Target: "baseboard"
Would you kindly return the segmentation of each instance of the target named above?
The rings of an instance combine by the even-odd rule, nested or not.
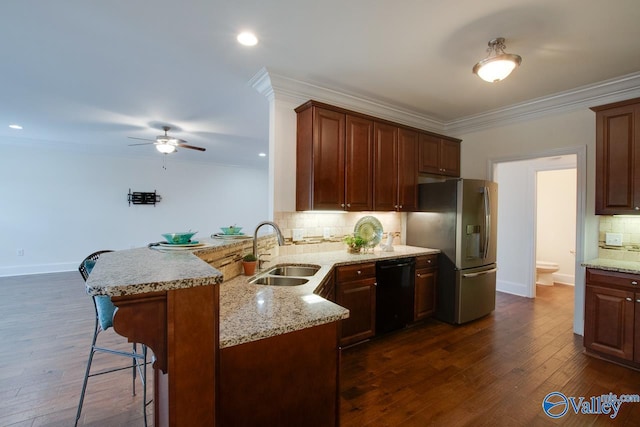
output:
[[[499,280],[496,283],[496,290],[502,292],[520,296],[528,297],[529,291],[528,293],[528,288],[525,284]]]
[[[55,264],[25,265],[21,266],[14,266],[0,267],[0,277],[15,276],[50,273],[63,272],[78,270],[78,263],[57,263]]]
[[[572,287],[575,283],[575,276],[570,274],[557,273],[553,273],[552,275],[554,283],[559,283],[567,285],[572,285]]]

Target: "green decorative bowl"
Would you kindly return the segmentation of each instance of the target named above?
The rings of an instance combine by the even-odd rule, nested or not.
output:
[[[166,233],[162,235],[168,243],[173,244],[185,244],[189,243],[191,239],[197,232],[180,232],[178,233]]]
[[[222,230],[225,235],[235,235],[240,234],[241,230],[244,227],[231,226],[229,227],[221,227],[220,229]]]

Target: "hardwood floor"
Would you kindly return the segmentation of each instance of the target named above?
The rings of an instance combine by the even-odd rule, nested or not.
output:
[[[557,420],[550,419],[542,410],[542,400],[548,393],[557,391],[569,396],[588,398],[612,392],[616,394],[640,394],[640,372],[588,357],[583,354],[582,337],[572,334],[573,302],[573,287],[558,285],[551,287],[538,287],[538,296],[535,300],[498,293],[496,311],[490,316],[463,326],[453,326],[433,320],[345,350],[342,355],[341,400],[342,426],[539,426],[554,425],[599,426],[603,425],[640,426],[640,403],[624,403],[614,421],[604,415],[577,415],[571,411]]]
[[[498,293],[496,313],[467,325],[456,327],[433,320],[342,351],[341,412],[342,426],[457,426],[604,425],[627,426],[640,425],[640,403],[624,403],[616,419],[612,420],[603,415],[576,415],[571,412],[555,422],[541,410],[542,399],[548,392],[559,391],[568,396],[594,396],[611,393],[640,394],[640,372],[582,355],[582,339],[572,334],[573,289],[564,285],[539,289],[536,301]],[[84,283],[77,272],[0,278],[0,426],[73,426],[93,326],[93,307],[83,288]],[[90,378],[80,426],[142,426],[141,393],[131,397],[131,378],[129,370]],[[99,336],[103,344],[128,349],[123,339],[110,331]],[[93,362],[96,368],[122,364],[122,358],[99,354]]]

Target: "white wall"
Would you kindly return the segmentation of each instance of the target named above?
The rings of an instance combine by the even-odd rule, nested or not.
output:
[[[178,155],[168,155],[165,171],[161,156],[154,153],[147,158],[112,157],[43,148],[26,148],[10,145],[3,147],[0,168],[0,276],[73,270],[87,254],[100,249],[123,249],[142,246],[162,239],[160,233],[190,230],[198,230],[197,238],[208,237],[222,226],[236,224],[250,231],[259,222],[269,217],[267,171],[194,162],[183,162]],[[127,194],[130,188],[134,191],[157,191],[163,200],[155,206],[127,205]],[[16,256],[16,249],[24,249],[24,256]]]
[[[558,263],[559,269],[553,276],[556,282],[573,285],[575,281],[575,252],[576,196],[576,169],[564,169],[560,170],[537,171],[537,208],[536,231],[536,259]]]
[[[491,178],[492,173],[491,168],[492,164],[501,160],[545,156],[557,149],[581,151],[586,145],[585,189],[584,194],[577,194],[578,199],[584,203],[584,223],[580,225],[582,245],[576,248],[576,263],[597,257],[598,241],[598,220],[594,214],[595,198],[595,114],[586,108],[564,113],[558,112],[554,114],[516,123],[491,128],[458,136],[463,139],[461,164],[463,176],[469,178]],[[582,335],[584,310],[584,269],[580,268],[576,273],[576,281],[574,313],[574,332]]]

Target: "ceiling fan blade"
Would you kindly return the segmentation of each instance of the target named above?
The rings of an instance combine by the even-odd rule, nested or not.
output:
[[[128,136],[129,139],[135,139],[140,140],[151,141],[155,143],[157,141],[155,140],[154,140],[146,138],[132,137]]]
[[[180,147],[184,148],[197,150],[202,151],[206,151],[206,149],[204,148],[181,143],[176,145],[179,147]]]
[[[140,143],[132,144],[128,144],[128,146],[132,146],[147,145],[152,145],[157,143],[154,142],[149,142],[145,143]]]

